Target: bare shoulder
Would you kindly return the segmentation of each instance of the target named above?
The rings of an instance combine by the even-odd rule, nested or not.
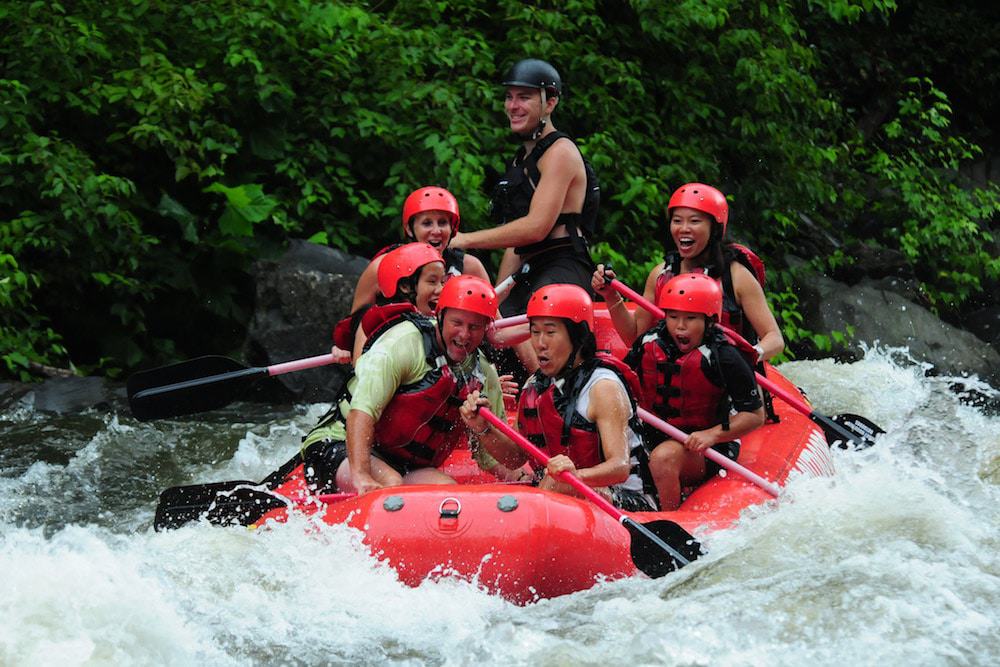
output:
[[[480,259],[466,252],[463,262],[463,274],[479,277],[489,282],[490,278],[489,275]]]
[[[590,390],[591,404],[599,406],[615,406],[623,404],[627,404],[627,394],[621,382],[615,378],[609,377],[602,377],[595,381]]]
[[[748,268],[738,261],[733,261],[730,265],[730,274],[737,290],[742,290],[746,289],[759,291],[763,291],[755,276],[751,272]]]
[[[654,266],[648,275],[646,281],[646,292],[648,293],[650,289],[654,288],[659,277],[664,270],[666,265],[665,262],[661,262]]]
[[[583,166],[583,161],[582,156],[573,141],[566,137],[562,137],[554,142],[544,153],[538,163],[539,169],[543,171],[545,167],[563,167],[572,168],[578,165]]]

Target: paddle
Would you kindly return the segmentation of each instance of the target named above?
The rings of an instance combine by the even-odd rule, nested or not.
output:
[[[780,487],[713,449],[709,448],[703,451],[704,456],[722,467],[742,477],[763,489],[776,498],[780,492]],[[686,442],[688,434],[673,426],[640,406],[636,412],[641,420],[682,443]]]
[[[503,299],[512,288],[516,282],[525,279],[530,271],[530,264],[525,262],[519,270],[513,273],[495,286],[494,290],[499,299]]]
[[[757,372],[756,376],[759,384],[816,423],[820,425],[830,446],[836,445],[842,449],[847,449],[852,442],[857,449],[865,449],[875,444],[877,435],[885,433],[884,430],[866,418],[855,414],[845,414],[828,417],[814,411],[805,403],[785,390],[762,374]],[[729,334],[730,330],[724,328]]]
[[[261,488],[261,483],[243,480],[170,487],[161,492],[154,517],[154,529],[158,531],[178,528],[184,524],[204,518],[215,525],[249,525],[270,510],[287,506],[291,503],[301,505],[312,500],[327,503],[337,502],[355,496],[346,493],[321,494],[298,499],[285,498]]]
[[[263,367],[247,367],[229,358],[218,356],[207,356],[137,373],[127,380],[128,401],[133,415],[140,421],[179,416],[221,408],[237,398],[242,391],[262,376],[270,376],[332,364],[337,360],[331,353]],[[209,384],[213,391],[201,391]]]
[[[528,318],[526,314],[522,314],[498,319],[493,322],[493,327],[497,329],[520,325],[528,322]]]
[[[635,521],[617,508],[576,476],[565,470],[558,478],[569,484],[583,496],[613,517],[627,529],[631,536],[630,553],[636,567],[652,578],[657,578],[688,564],[702,554],[701,545],[694,537],[675,522],[664,520],[642,523]],[[541,465],[546,465],[549,459],[547,455],[486,408],[481,407],[478,412],[496,428],[520,447]]]
[[[838,415],[832,418],[819,414],[759,372],[754,372],[760,385],[821,426],[830,446],[836,445],[845,450],[849,442],[854,444],[857,449],[863,449],[873,445],[878,434],[886,433],[883,429],[866,418],[855,414]],[[605,280],[622,295],[627,297],[659,319],[665,318],[664,311],[616,279],[610,280]],[[737,333],[726,327],[719,325],[730,337],[743,339]]]

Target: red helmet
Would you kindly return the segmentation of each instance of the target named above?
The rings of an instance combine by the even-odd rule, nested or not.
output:
[[[498,306],[498,299],[493,286],[478,276],[464,275],[452,276],[445,284],[439,296],[436,311],[440,315],[447,308],[461,309],[486,316],[491,320],[495,318]]]
[[[551,284],[542,287],[535,291],[528,302],[526,313],[528,317],[551,317],[568,319],[576,323],[585,322],[592,333],[595,328],[593,310],[593,303],[590,295],[582,287],[572,284]]]
[[[709,214],[722,226],[722,232],[724,236],[729,214],[728,203],[724,195],[717,189],[711,186],[700,183],[687,183],[676,190],[671,197],[668,204],[668,220],[674,207],[688,207]]]
[[[721,318],[723,296],[722,291],[717,281],[709,276],[702,273],[684,273],[670,279],[661,289],[658,295],[657,304],[661,309],[698,313],[718,319]]]
[[[436,262],[444,263],[441,255],[434,247],[427,243],[407,243],[383,255],[377,271],[377,280],[380,291],[387,298],[393,298],[397,291],[398,283],[401,279],[411,276],[424,266]]]
[[[402,221],[405,236],[412,217],[422,212],[431,211],[444,211],[450,215],[453,236],[458,230],[460,221],[459,208],[456,198],[446,189],[434,186],[427,186],[414,191],[406,199],[403,206]]]

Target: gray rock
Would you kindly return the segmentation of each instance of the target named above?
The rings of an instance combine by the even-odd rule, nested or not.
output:
[[[90,408],[107,409],[122,404],[124,396],[124,388],[101,377],[94,376],[82,377],[75,376],[51,378],[36,384],[12,383],[0,383],[0,408],[7,409],[19,401],[29,402],[36,411],[61,415],[78,413]]]
[[[995,305],[980,309],[966,316],[967,328],[981,339],[989,343],[996,349],[1000,349],[1000,305]]]
[[[244,353],[249,364],[264,366],[329,353],[332,345],[332,330],[337,321],[349,314],[356,282],[369,260],[303,241],[293,241],[285,254],[278,261],[262,261],[255,264],[256,296],[255,311],[248,330]],[[275,376],[297,401],[330,401],[335,397],[346,375],[345,369],[334,365]]]
[[[813,275],[798,283],[797,290],[804,318],[802,326],[813,331],[845,331],[848,324],[854,327],[854,335],[846,345],[836,345],[833,354],[860,357],[862,341],[870,345],[877,341],[882,345],[907,347],[914,358],[933,365],[935,372],[942,375],[965,376],[972,374],[1000,388],[1000,353],[975,335],[945,323],[927,309],[876,283],[864,282],[851,287],[822,276]]]

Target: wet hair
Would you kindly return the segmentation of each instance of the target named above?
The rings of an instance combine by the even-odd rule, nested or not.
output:
[[[564,368],[560,370],[560,375],[572,369],[575,361],[585,362],[594,358],[597,350],[596,338],[586,322],[574,322],[566,318],[560,318],[565,325],[571,342],[572,348],[570,355]]]
[[[723,267],[729,267],[733,261],[738,261],[738,255],[730,243],[725,241],[722,236],[722,227],[711,214],[706,214],[712,223],[708,244],[702,254],[706,259],[704,266],[710,276],[717,279],[722,277]],[[669,243],[673,244],[672,238]],[[676,247],[672,250],[676,252]]]

